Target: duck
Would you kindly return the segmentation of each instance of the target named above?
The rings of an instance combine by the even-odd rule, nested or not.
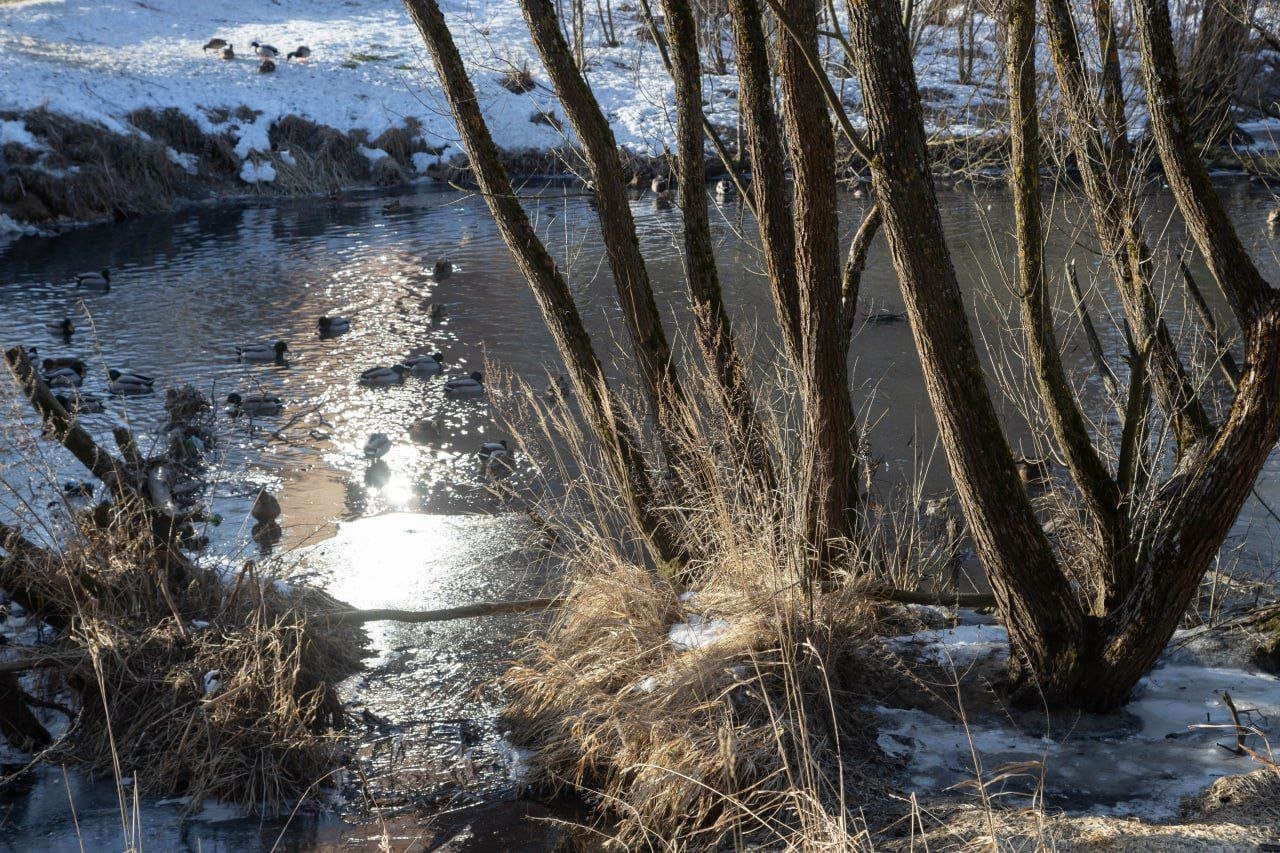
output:
[[[75,327],[70,319],[65,317],[57,320],[50,320],[45,323],[46,330],[53,334],[69,337],[74,333]]]
[[[413,356],[406,358],[403,364],[407,371],[419,375],[439,375],[443,370],[443,357],[441,353],[437,352],[429,355]]]
[[[1269,213],[1267,219],[1267,225],[1273,230],[1280,230],[1280,207],[1275,207]]]
[[[149,394],[154,392],[154,379],[136,373],[112,369],[107,372],[109,377],[108,390],[113,394],[123,396],[132,396]]]
[[[725,199],[733,197],[737,191],[736,187],[733,182],[725,178],[721,178],[716,183],[714,189],[715,195],[720,199]]]
[[[441,279],[448,278],[454,272],[454,265],[446,258],[441,258],[434,263],[432,271],[433,277],[437,279]]]
[[[267,416],[280,414],[283,410],[284,406],[282,399],[278,397],[269,395],[242,395],[238,393],[232,393],[227,396],[226,400],[230,413],[233,417],[242,415],[257,416]]]
[[[294,59],[305,62],[311,55],[312,51],[307,45],[300,45],[293,51],[289,52],[286,56],[286,61]]]
[[[422,418],[415,421],[409,426],[407,432],[411,441],[418,444],[426,444],[438,441],[443,438],[443,430],[439,420]]]
[[[877,325],[886,325],[898,323],[904,321],[907,316],[905,312],[880,311],[867,316],[864,322],[868,324]]]
[[[104,292],[110,289],[110,281],[111,275],[109,269],[105,268],[98,272],[89,272],[77,274],[75,277],[77,287],[85,289],[94,290]]]
[[[261,363],[272,362],[279,364],[285,364],[285,354],[288,350],[287,342],[278,340],[273,343],[250,344],[236,347],[236,352],[240,361]]]
[[[447,306],[443,303],[430,302],[427,306],[427,312],[429,319],[432,323],[440,323],[447,317]]]
[[[231,46],[224,39],[215,37],[210,39],[204,46],[202,50],[206,52],[210,50],[220,50]]]
[[[62,487],[63,493],[67,498],[92,498],[94,489],[92,484],[80,481],[72,480],[64,483]]]
[[[553,402],[561,402],[569,398],[572,394],[573,390],[571,382],[566,375],[560,374],[549,384],[545,395],[547,399]]]
[[[406,368],[402,363],[390,366],[378,366],[362,371],[359,377],[360,384],[373,387],[394,385],[403,381]]]
[[[55,398],[58,402],[67,412],[78,414],[97,414],[105,412],[105,405],[101,399],[92,395],[81,394],[73,390],[69,390],[65,393],[55,394]]]
[[[260,43],[259,41],[255,40],[250,43],[258,57],[265,60],[272,60],[279,56],[279,50],[272,45]]]
[[[476,395],[485,393],[484,376],[479,372],[472,372],[469,376],[450,379],[443,385],[446,395]]]
[[[1039,458],[1023,457],[1015,460],[1015,468],[1021,481],[1028,487],[1043,487],[1051,484],[1051,466],[1047,459]]]
[[[69,367],[59,367],[45,373],[44,378],[47,385],[52,388],[79,388],[83,382],[83,374]]]
[[[277,69],[274,61],[270,59],[263,59],[260,63],[258,70],[258,74],[263,74],[272,73]]]
[[[483,442],[477,454],[482,461],[487,461],[491,459],[495,456],[504,456],[509,454],[509,448],[506,439],[495,442]]]
[[[321,335],[339,335],[350,331],[351,322],[348,318],[338,317],[321,316],[318,321],[318,325]]]
[[[85,363],[82,359],[72,356],[59,356],[42,359],[42,369],[47,372],[51,372],[61,369],[70,369],[83,376],[87,368]]]
[[[225,61],[230,61],[235,59],[236,55],[234,51],[233,45],[229,44],[221,50],[221,59]]]
[[[386,215],[398,213],[405,209],[402,202],[398,200],[393,200],[381,206],[381,212]]]
[[[664,176],[654,176],[650,183],[650,191],[657,194],[667,193],[669,189],[669,179]]]
[[[478,453],[482,468],[487,475],[494,477],[501,477],[510,474],[513,460],[506,441],[502,440],[497,442],[487,442],[483,443]]]
[[[259,524],[274,524],[282,514],[281,506],[277,498],[263,488],[257,494],[251,507],[250,514]]]
[[[385,455],[392,447],[392,442],[388,435],[384,433],[374,433],[370,435],[363,448],[363,453],[366,458],[371,459],[379,459]]]

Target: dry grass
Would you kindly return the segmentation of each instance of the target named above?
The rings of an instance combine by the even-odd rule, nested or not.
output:
[[[360,628],[328,625],[314,616],[340,607],[320,590],[282,585],[251,561],[227,575],[191,562],[156,541],[152,518],[137,505],[109,500],[80,510],[69,505],[34,510],[7,480],[6,515],[16,515],[29,538],[58,544],[36,550],[20,548],[0,559],[0,585],[35,618],[52,626],[53,641],[21,652],[62,661],[26,689],[68,707],[72,724],[41,757],[121,780],[135,780],[139,793],[189,797],[191,809],[210,796],[260,812],[275,813],[326,788],[339,764],[342,712],[334,688],[339,681],[359,669],[366,641]],[[62,491],[54,472],[41,470],[39,445],[14,416],[5,451],[24,452],[34,476],[47,476],[52,489]]]

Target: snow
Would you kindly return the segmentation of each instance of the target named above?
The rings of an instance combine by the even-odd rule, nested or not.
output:
[[[381,149],[373,148],[361,145],[357,150],[370,161],[371,164],[390,155],[385,151]]]
[[[14,120],[0,120],[0,146],[11,144],[18,144],[28,148],[37,149],[42,147],[36,138],[28,131],[22,121]]]
[[[1202,648],[1169,652],[1135,691],[1134,699],[1120,713],[1108,715],[968,715],[968,726],[916,709],[881,708],[880,746],[886,753],[904,760],[912,788],[936,792],[981,780],[991,789],[1030,795],[1043,778],[1047,805],[1091,812],[1159,819],[1177,816],[1181,798],[1198,793],[1219,777],[1249,772],[1260,766],[1251,759],[1236,756],[1217,746],[1234,742],[1230,716],[1222,695],[1228,691],[1250,725],[1256,726],[1270,741],[1275,739],[1274,721],[1280,720],[1280,678],[1221,664],[1221,657]],[[893,639],[890,645],[936,662],[951,661],[957,670],[983,657],[1002,659],[1003,628],[987,625],[968,625]],[[1263,737],[1250,736],[1250,748],[1268,753]]]
[[[276,172],[274,167],[271,163],[264,161],[246,160],[243,165],[239,176],[242,181],[249,184],[270,183],[276,179]]]
[[[169,160],[189,174],[194,175],[198,174],[198,159],[195,154],[179,152],[169,146],[166,150],[166,154]]]
[[[419,173],[426,173],[431,166],[436,162],[436,156],[425,152],[414,152],[411,158],[411,161],[414,169]]]
[[[16,234],[23,235],[32,235],[40,233],[36,227],[23,223],[18,222],[6,214],[0,213],[0,235]]]
[[[708,646],[716,642],[729,627],[729,623],[725,620],[708,618],[699,614],[690,614],[688,621],[674,624],[669,628],[668,635],[669,642],[679,650],[686,651]]]

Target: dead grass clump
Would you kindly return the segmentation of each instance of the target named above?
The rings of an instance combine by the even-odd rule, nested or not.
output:
[[[380,158],[372,163],[371,173],[373,182],[379,186],[388,187],[400,186],[408,181],[408,174],[402,166],[391,156]]]
[[[356,183],[368,179],[370,175],[370,163],[358,149],[358,141],[334,128],[316,123],[290,114],[273,124],[268,132],[273,148],[288,150],[296,159],[301,153],[313,160],[312,174],[331,177],[337,183],[333,186],[318,185],[316,189],[331,189]]]
[[[535,124],[548,126],[558,131],[563,131],[563,121],[551,111],[539,111],[531,115],[529,121]]]
[[[1224,777],[1217,780],[1202,794],[1184,803],[1184,816],[1209,822],[1229,822],[1280,827],[1280,769],[1267,767],[1248,774]]]
[[[197,123],[179,108],[172,107],[161,110],[146,108],[132,111],[125,116],[132,125],[155,139],[162,141],[178,151],[198,154],[203,148],[206,135]]]
[[[371,141],[371,147],[382,150],[389,154],[401,168],[412,171],[412,157],[414,153],[426,151],[428,147],[424,141],[417,136],[417,122],[412,122],[404,126],[388,128]]]
[[[525,94],[536,88],[536,81],[526,65],[508,70],[499,77],[499,84],[505,89],[514,94]]]

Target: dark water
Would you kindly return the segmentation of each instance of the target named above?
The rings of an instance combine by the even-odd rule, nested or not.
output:
[[[213,207],[0,244],[0,344],[37,345],[42,354],[80,354],[94,367],[83,391],[105,391],[105,368],[122,367],[158,376],[158,387],[191,382],[221,400],[231,391],[275,393],[288,401],[283,417],[224,422],[212,503],[226,520],[210,533],[219,554],[243,551],[250,498],[264,484],[282,495],[287,548],[315,544],[307,565],[340,598],[358,606],[422,608],[535,592],[546,578],[517,548],[526,532],[514,518],[467,515],[492,509],[474,453],[482,441],[504,438],[485,399],[448,400],[438,379],[409,379],[397,387],[368,390],[355,382],[363,368],[440,350],[449,376],[483,368],[486,357],[541,389],[560,361],[538,311],[479,199],[423,187],[399,196],[399,211],[383,211],[388,197],[372,195]],[[530,624],[513,620],[422,626],[374,625],[376,660],[364,680],[350,686],[357,706],[395,723],[387,732],[370,723],[370,740],[414,749],[379,764],[389,774],[374,785],[430,788],[437,773],[465,764],[487,787],[502,787],[500,746],[492,734],[493,697],[474,692],[510,658],[513,637]],[[872,454],[885,460],[877,475],[884,488],[921,476],[930,490],[944,488],[946,476],[906,323],[862,326],[849,353],[857,402],[867,415]],[[1011,213],[1002,189],[944,190],[942,202],[950,249],[993,363],[1017,354],[1006,329],[1017,320],[999,270],[1009,261]],[[584,315],[616,374],[626,372],[625,347],[592,212],[582,197],[552,185],[527,204],[577,290]],[[745,213],[727,204],[716,222],[722,279],[739,329],[762,365],[774,356],[773,310]],[[1071,227],[1086,218],[1076,194],[1063,188],[1047,199],[1060,229],[1047,249],[1056,292],[1065,291],[1058,271],[1066,258],[1076,259],[1086,286],[1099,282],[1091,301],[1106,347],[1119,366],[1124,339],[1104,309],[1109,287],[1091,240]],[[685,299],[678,246],[678,215],[640,199],[635,207],[655,289],[680,335]],[[1264,224],[1271,194],[1257,185],[1231,180],[1219,188],[1244,237],[1272,281],[1280,274]],[[75,837],[60,774],[43,776],[17,824],[37,833],[42,846],[73,848]],[[10,496],[0,500],[0,517],[17,512],[18,497],[39,508],[54,496],[49,485],[17,462],[35,451],[6,437],[0,445],[0,461]],[[93,433],[108,437],[111,424],[127,423],[142,437],[161,423],[162,394],[113,403],[108,413],[84,418]],[[882,243],[873,249],[860,300],[865,312],[902,310],[897,284]],[[1260,571],[1270,571],[1274,525],[1256,500],[1249,503],[1237,531]],[[235,821],[199,835],[201,849],[267,846],[263,839],[279,830]],[[1105,411],[1082,338],[1066,335],[1066,360],[1094,411]],[[388,483],[368,486],[361,447],[372,431],[391,435]],[[239,364],[234,346],[280,338],[289,342],[289,367]],[[116,800],[73,783],[94,819],[80,824],[121,837]],[[1148,200],[1149,230],[1183,244],[1181,225],[1166,193],[1155,190]],[[68,284],[75,272],[111,267],[114,287],[106,294],[84,294]],[[408,442],[405,428],[422,416],[442,420],[446,438],[431,447]],[[162,846],[197,846],[164,806],[154,808]],[[320,339],[315,320],[325,314],[351,317],[354,330],[335,339]],[[1012,444],[1029,455],[1037,452],[1012,405],[1005,404]],[[34,459],[62,479],[80,476],[68,459],[47,450]],[[44,330],[44,321],[70,316],[79,330],[69,345]],[[288,837],[305,847],[326,830],[299,819]],[[1259,493],[1279,504],[1275,457],[1259,482]],[[868,201],[844,197],[844,229],[854,229]],[[1182,294],[1171,288],[1166,316],[1179,332]],[[453,276],[436,281],[430,268],[445,255],[457,266]],[[427,304],[445,304],[445,318],[433,322]],[[5,419],[30,418],[5,402]],[[358,520],[335,537],[333,522]]]

